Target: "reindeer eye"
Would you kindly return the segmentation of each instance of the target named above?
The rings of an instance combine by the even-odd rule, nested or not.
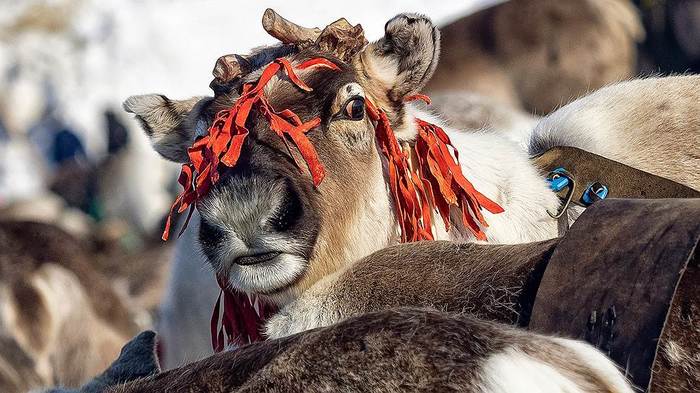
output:
[[[365,106],[365,102],[363,97],[359,96],[356,96],[351,98],[345,103],[343,111],[343,117],[350,120],[361,120],[364,118]]]

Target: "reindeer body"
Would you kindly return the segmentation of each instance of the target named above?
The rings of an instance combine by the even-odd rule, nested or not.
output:
[[[227,392],[325,392],[329,391],[502,393],[509,392],[569,392],[632,393],[631,389],[617,369],[602,354],[588,346],[572,340],[544,336],[477,319],[466,314],[446,313],[414,308],[401,308],[394,310],[370,313],[349,319],[333,326],[305,332],[291,337],[252,344],[235,351],[227,351],[161,374],[153,355],[155,345],[152,332],[144,332],[126,345],[118,359],[103,373],[78,391],[95,393],[110,392],[120,393],[187,391]],[[53,389],[49,393],[78,393],[74,390]]]

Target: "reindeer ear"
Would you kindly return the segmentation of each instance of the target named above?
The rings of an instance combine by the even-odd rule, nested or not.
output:
[[[418,14],[400,14],[387,22],[385,26],[385,36],[365,48],[360,57],[364,74],[369,78],[372,85],[378,84],[384,88],[384,96],[394,105],[403,102],[405,97],[418,92],[431,77],[437,65],[440,49],[440,34],[429,18]]]
[[[109,387],[157,374],[161,371],[156,352],[156,334],[152,331],[144,331],[124,345],[118,358],[100,375],[96,377],[85,385],[80,390],[81,393],[99,393],[107,390]]]
[[[187,100],[171,100],[164,95],[150,94],[129,97],[123,104],[125,111],[135,114],[136,119],[141,123],[155,150],[165,158],[172,161],[183,163],[188,161],[187,149],[193,143],[196,132],[196,120],[199,107],[211,99],[200,97],[194,97]]]

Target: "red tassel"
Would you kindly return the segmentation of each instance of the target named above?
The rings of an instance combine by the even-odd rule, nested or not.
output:
[[[420,169],[421,177],[431,183],[433,189],[439,189],[440,193],[434,193],[433,197],[438,200],[437,205],[442,207],[440,212],[447,228],[449,228],[450,221],[449,210],[445,205],[457,207],[462,213],[462,222],[474,235],[478,240],[487,240],[482,228],[488,226],[481,212],[482,208],[494,214],[503,212],[502,207],[476,190],[463,174],[457,159],[457,152],[444,130],[437,126],[419,119],[415,119],[419,128],[415,149],[419,156]],[[455,159],[451,154],[448,145],[455,153]]]
[[[451,225],[450,212],[453,206],[462,212],[462,223],[480,240],[487,240],[482,228],[488,226],[481,212],[482,207],[493,214],[504,212],[500,206],[476,190],[463,174],[457,159],[458,155],[444,129],[417,118],[418,133],[414,148],[418,164],[415,173],[411,171],[406,153],[401,150],[385,113],[366,100],[367,110],[371,120],[376,122],[376,136],[380,149],[388,160],[390,187],[401,232],[402,242],[425,240],[433,240],[431,224],[432,209],[437,208],[448,231]],[[407,98],[407,100],[421,99],[430,104],[430,99],[424,95],[418,94]],[[454,151],[454,159],[449,147]]]
[[[216,353],[231,345],[239,346],[254,342],[263,340],[261,329],[267,316],[276,311],[273,306],[263,302],[255,296],[251,299],[247,294],[230,290],[226,277],[217,274],[217,282],[221,290],[213,311],[210,325],[212,341],[212,347]],[[258,303],[258,310],[253,306]]]

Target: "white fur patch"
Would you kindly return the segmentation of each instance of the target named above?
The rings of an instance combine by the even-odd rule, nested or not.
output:
[[[338,322],[342,319],[337,306],[327,295],[329,291],[328,286],[334,282],[339,273],[337,273],[325,278],[306,291],[299,299],[283,308],[268,320],[265,325],[265,333],[270,339],[280,338],[318,327],[328,326]]]
[[[589,391],[590,386],[581,386],[570,373],[565,373],[554,364],[550,364],[534,358],[515,348],[511,347],[489,357],[484,365],[481,374],[483,392],[492,393],[542,393],[549,392],[584,393]],[[585,344],[571,340],[555,339],[567,347],[573,349],[577,355],[583,355],[582,359],[590,369],[585,370],[603,379],[604,386],[597,386],[596,391],[601,391],[625,393],[632,393],[632,390],[615,368],[612,362]],[[587,375],[581,375],[581,381],[587,381]],[[564,370],[567,365],[562,365]]]
[[[631,388],[614,363],[604,355],[593,347],[583,342],[575,340],[560,338],[552,338],[552,340],[562,345],[571,349],[582,362],[590,367],[600,379],[604,382],[607,389],[612,392],[632,392]]]
[[[484,365],[481,374],[484,393],[543,393],[548,392],[584,393],[576,384],[550,365],[535,359],[514,348],[510,348],[491,356]]]

